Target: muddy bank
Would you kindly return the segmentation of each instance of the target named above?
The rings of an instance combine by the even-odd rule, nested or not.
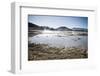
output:
[[[29,44],[28,47],[28,59],[29,61],[34,60],[46,60],[61,59],[77,59],[84,58],[88,58],[88,56],[87,49],[76,48],[74,47],[66,48],[62,47],[64,48],[49,47],[48,45],[42,44],[37,44],[31,43],[33,44]]]

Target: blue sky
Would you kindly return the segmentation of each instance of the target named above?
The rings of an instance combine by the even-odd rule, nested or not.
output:
[[[28,22],[30,22],[36,24],[40,26],[48,26],[53,28],[62,27],[60,26],[65,26],[71,28],[75,28],[73,27],[80,28],[87,28],[88,24],[88,17],[83,17],[69,16],[49,16],[35,15],[29,15],[28,18]]]

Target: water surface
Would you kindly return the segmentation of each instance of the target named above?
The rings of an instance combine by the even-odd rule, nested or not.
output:
[[[87,44],[88,40],[87,42],[88,38],[87,36],[77,36],[79,35],[71,36],[66,34],[62,34],[62,31],[61,34],[57,32],[58,33],[54,32],[48,32],[50,31],[46,32],[45,32],[41,34],[36,35],[32,37],[29,37],[29,41],[30,43],[41,44],[46,44],[51,47],[72,47],[85,48],[86,50],[87,46],[88,42]]]

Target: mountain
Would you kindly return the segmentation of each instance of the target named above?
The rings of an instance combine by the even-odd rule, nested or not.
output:
[[[47,26],[40,26],[33,23],[30,23],[29,21],[28,25],[30,30],[45,30],[43,29],[52,30],[56,30],[53,28],[51,28]]]
[[[73,28],[71,29],[67,27],[63,26],[56,28],[56,29],[48,27],[49,26],[43,26],[37,25],[33,23],[28,22],[30,23],[28,23],[29,29],[30,30],[44,30],[45,29],[50,30],[63,31],[82,31],[87,32],[88,30],[89,29],[81,28]]]
[[[41,26],[34,24],[29,22],[28,25],[30,30],[42,30],[45,29]]]
[[[69,31],[73,30],[67,27],[63,26],[61,27],[59,27],[55,30],[62,31]]]
[[[28,25],[30,27],[38,27],[38,25],[34,24],[29,22]]]
[[[72,28],[73,31],[82,31],[87,32],[88,30],[89,29],[81,28]]]

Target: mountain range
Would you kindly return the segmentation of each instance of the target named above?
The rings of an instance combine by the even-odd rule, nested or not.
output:
[[[63,26],[59,27],[55,29],[56,28],[51,28],[47,26],[41,26],[28,22],[29,31],[30,30],[44,30],[45,29],[50,30],[63,31],[83,31],[87,32],[88,30],[89,29],[81,28],[70,28]]]

